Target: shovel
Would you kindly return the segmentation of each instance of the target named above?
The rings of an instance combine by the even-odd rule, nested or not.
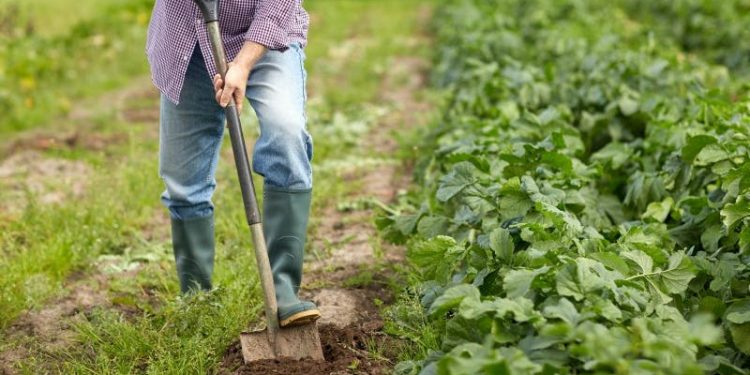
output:
[[[314,322],[289,328],[280,328],[278,320],[278,311],[271,269],[268,256],[249,163],[238,111],[235,102],[231,99],[225,110],[236,167],[238,174],[247,221],[250,227],[259,274],[264,297],[267,326],[265,330],[241,333],[240,338],[243,356],[245,363],[259,360],[287,358],[294,359],[311,358],[317,360],[324,359],[317,326]],[[227,61],[221,38],[218,20],[218,0],[194,0],[200,9],[204,19],[214,60],[218,73],[223,79],[227,71]]]

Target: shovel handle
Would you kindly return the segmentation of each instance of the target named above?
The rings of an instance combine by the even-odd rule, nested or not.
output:
[[[266,244],[248,157],[238,110],[233,100],[230,101],[225,110],[232,148],[242,194],[247,221],[250,227],[252,236],[256,261],[259,271],[260,281],[263,291],[265,306],[265,312],[269,337],[275,345],[275,339],[279,329],[278,312],[272,273],[268,256]],[[202,12],[206,21],[209,42],[217,71],[223,79],[227,71],[227,63],[217,19],[218,0],[195,0]]]
[[[218,21],[218,14],[219,0],[195,0],[195,2],[198,6],[206,23],[216,21]]]

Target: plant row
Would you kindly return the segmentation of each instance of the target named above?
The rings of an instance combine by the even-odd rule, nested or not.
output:
[[[379,224],[392,241],[408,243],[408,258],[419,277],[411,290],[419,296],[431,330],[439,331],[439,343],[426,358],[399,364],[399,373],[445,374],[557,373],[743,373],[750,364],[750,308],[749,271],[750,225],[749,102],[721,89],[732,85],[728,69],[698,56],[687,57],[670,33],[634,31],[633,23],[641,22],[625,4],[618,9],[602,1],[551,0],[447,1],[436,15],[437,59],[434,78],[450,92],[442,117],[423,146],[426,152],[417,176],[422,188],[395,214],[379,218]]]

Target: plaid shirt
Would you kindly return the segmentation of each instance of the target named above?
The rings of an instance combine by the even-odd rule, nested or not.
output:
[[[192,0],[156,0],[148,30],[146,51],[151,68],[152,79],[157,88],[173,102],[178,103],[189,62],[194,47],[199,43],[211,78],[216,72],[203,19],[198,8]],[[273,50],[285,50],[293,41],[305,46],[309,21],[308,15],[302,7],[302,0],[221,0],[219,7],[219,21],[224,45],[229,62],[233,60],[246,40],[253,41]]]

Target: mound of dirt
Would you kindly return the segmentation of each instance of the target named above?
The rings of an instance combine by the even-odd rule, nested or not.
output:
[[[93,131],[81,129],[76,129],[72,131],[46,130],[23,133],[10,142],[5,145],[0,145],[0,156],[5,158],[17,154],[30,151],[69,150],[78,149],[96,151],[108,152],[113,145],[120,144],[127,140],[127,135],[123,133],[104,134]]]
[[[7,204],[0,211],[15,212],[22,210],[28,203],[26,198],[30,194],[41,204],[53,204],[60,203],[68,198],[82,196],[85,190],[88,178],[91,174],[90,167],[83,162],[47,157],[36,151],[24,151],[13,155],[0,163],[0,195]]]
[[[103,285],[107,281],[101,276],[90,277],[83,274],[73,274],[66,289],[71,292],[63,297],[55,299],[41,309],[24,312],[5,332],[6,338],[10,341],[18,344],[0,351],[0,374],[11,374],[22,373],[14,367],[28,358],[36,351],[38,356],[40,350],[45,355],[52,357],[58,356],[67,351],[75,342],[76,333],[72,325],[76,320],[96,307],[108,306],[109,302]],[[35,369],[40,373],[51,373],[53,364],[43,363]]]
[[[345,374],[385,374],[390,372],[393,363],[386,358],[395,356],[397,352],[398,342],[381,332],[382,322],[374,321],[369,324],[353,325],[343,328],[338,328],[333,325],[320,325],[319,329],[325,360],[321,361],[307,360],[267,360],[255,362],[251,364],[243,364],[240,343],[236,342],[228,350],[224,358],[222,366],[224,374],[272,375],[276,374],[283,375],[295,374],[316,375]],[[384,357],[378,358],[373,358],[367,349],[372,347],[377,347]]]

